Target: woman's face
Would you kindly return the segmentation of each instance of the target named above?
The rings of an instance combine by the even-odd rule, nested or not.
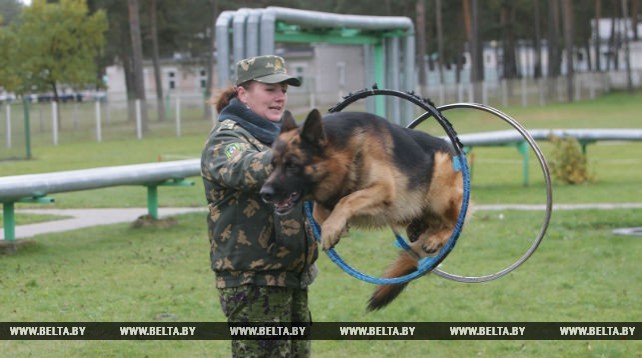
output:
[[[284,83],[268,84],[255,81],[251,81],[247,87],[240,86],[237,88],[239,100],[260,116],[265,118],[273,122],[279,122],[284,111],[287,98],[287,91],[288,85]]]

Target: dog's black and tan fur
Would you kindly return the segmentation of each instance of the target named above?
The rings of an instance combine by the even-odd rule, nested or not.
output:
[[[348,224],[360,227],[380,227],[388,225],[398,229],[405,228],[415,256],[403,251],[382,276],[387,278],[398,277],[416,271],[418,257],[434,256],[449,239],[458,219],[463,193],[461,173],[453,169],[452,159],[453,151],[448,142],[419,131],[394,125],[380,117],[367,113],[339,112],[322,116],[317,110],[313,110],[299,129],[290,113],[285,112],[281,133],[273,145],[273,171],[261,189],[262,199],[274,203],[277,213],[289,212],[303,197],[315,200],[314,218],[321,225],[323,250],[335,247]],[[370,299],[368,310],[380,309],[392,301],[404,289],[405,284],[378,286]]]

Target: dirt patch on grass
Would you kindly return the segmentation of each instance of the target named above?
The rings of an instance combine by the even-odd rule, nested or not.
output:
[[[178,222],[175,218],[171,217],[156,219],[151,216],[152,215],[147,214],[137,218],[131,225],[131,228],[144,228],[148,227],[163,228],[168,228],[176,225]]]
[[[0,255],[11,255],[15,254],[20,250],[37,245],[31,240],[19,239],[16,240],[0,240]]]

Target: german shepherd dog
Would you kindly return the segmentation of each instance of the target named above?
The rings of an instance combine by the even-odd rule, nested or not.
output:
[[[405,229],[414,255],[402,250],[394,263],[385,270],[383,277],[390,278],[403,276],[416,270],[418,259],[437,254],[449,239],[457,222],[462,203],[463,187],[461,172],[454,170],[452,160],[454,152],[449,142],[422,132],[391,124],[385,119],[369,113],[341,112],[321,116],[317,109],[310,111],[302,127],[298,127],[290,112],[284,112],[281,132],[273,144],[273,170],[259,192],[263,200],[273,204],[277,213],[286,214],[304,199],[314,199],[313,217],[321,227],[321,243],[324,250],[334,247],[345,232],[348,224],[359,227],[374,228],[388,225],[396,229]],[[379,309],[390,303],[405,288],[405,284],[379,285],[369,300],[368,311]]]

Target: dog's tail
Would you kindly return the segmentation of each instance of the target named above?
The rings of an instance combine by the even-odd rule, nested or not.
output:
[[[400,283],[402,284],[381,285],[376,288],[369,301],[367,309],[369,311],[377,310],[383,308],[395,299],[403,290],[406,287],[407,283]],[[384,278],[391,278],[404,276],[417,270],[417,259],[405,251],[402,251],[397,258],[386,270],[383,275]]]

